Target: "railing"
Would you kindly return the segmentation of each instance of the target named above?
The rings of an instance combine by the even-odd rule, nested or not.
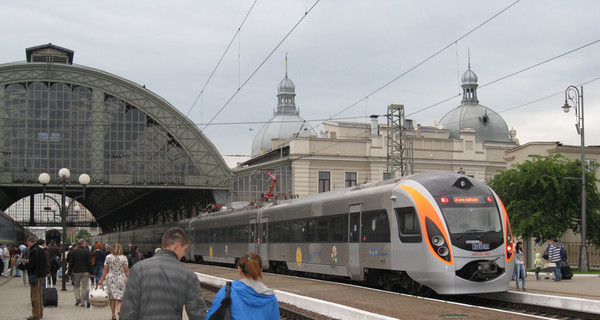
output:
[[[579,263],[580,249],[580,242],[564,242],[562,243],[565,248],[567,252],[567,259],[569,264],[573,267],[577,267]],[[589,267],[592,269],[600,269],[600,248],[593,245],[588,245],[588,255]]]

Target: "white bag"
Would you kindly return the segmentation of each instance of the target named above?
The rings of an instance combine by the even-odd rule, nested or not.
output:
[[[100,307],[104,307],[108,305],[109,300],[109,296],[107,291],[101,286],[96,286],[96,289],[89,292],[89,304],[93,306]]]

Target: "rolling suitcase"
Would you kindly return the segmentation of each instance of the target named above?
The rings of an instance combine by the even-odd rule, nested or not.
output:
[[[51,278],[49,276],[47,282],[48,286],[44,289],[43,290],[43,306],[45,307],[50,305],[53,306],[58,306],[58,296],[57,289],[53,287],[52,286]]]

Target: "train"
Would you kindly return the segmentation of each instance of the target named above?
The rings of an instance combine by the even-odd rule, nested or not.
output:
[[[94,240],[104,243],[122,243],[135,242],[144,254],[149,255],[160,245],[162,234],[168,227],[179,226],[186,230],[193,241],[187,249],[185,259],[201,263],[235,264],[245,252],[258,252],[263,258],[263,269],[282,274],[306,274],[321,277],[340,277],[392,290],[414,294],[460,295],[507,291],[514,267],[513,237],[507,212],[497,194],[486,184],[468,176],[449,172],[425,172],[397,179],[351,187],[244,209],[201,214],[197,217],[176,222],[98,236]]]
[[[13,218],[1,211],[0,212],[0,243],[4,245],[10,245],[8,244],[18,245],[25,244],[26,239],[31,233],[25,228],[16,222],[15,222]]]

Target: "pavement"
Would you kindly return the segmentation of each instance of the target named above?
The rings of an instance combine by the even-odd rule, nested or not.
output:
[[[0,277],[0,319],[11,320],[27,319],[32,313],[32,309],[30,297],[30,287],[25,287],[21,277],[12,277],[6,278]],[[88,308],[75,306],[75,299],[72,284],[67,283],[67,291],[61,291],[61,280],[59,277],[58,282],[58,307],[50,306],[44,307],[43,318],[45,320],[81,319],[90,320],[110,320],[112,316],[110,306],[104,307],[93,307]]]

